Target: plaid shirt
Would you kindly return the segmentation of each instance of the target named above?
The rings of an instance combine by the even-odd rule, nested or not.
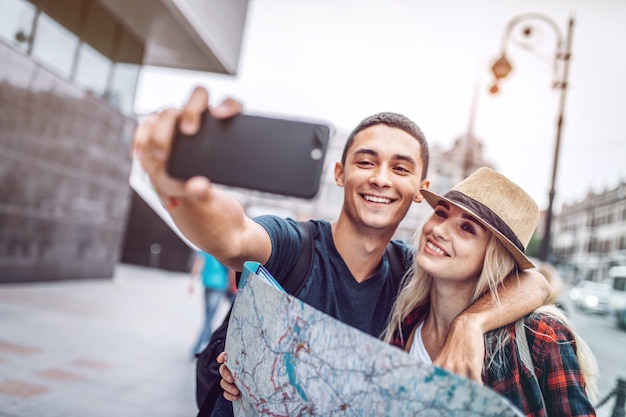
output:
[[[553,317],[542,313],[534,313],[526,317],[526,335],[539,385],[535,381],[531,373],[522,363],[515,345],[515,323],[505,327],[512,337],[501,356],[505,360],[505,364],[492,364],[482,375],[483,383],[507,398],[527,416],[539,417],[548,416],[596,416],[595,411],[585,392],[585,384],[576,355],[576,347],[573,335],[567,326]],[[411,331],[424,317],[428,310],[423,307],[412,312],[402,323],[403,342],[397,331],[394,337],[393,344],[403,349]],[[542,393],[547,409],[543,409],[541,403]]]

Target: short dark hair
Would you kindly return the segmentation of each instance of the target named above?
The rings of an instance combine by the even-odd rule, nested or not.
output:
[[[382,112],[368,117],[361,121],[353,130],[347,138],[343,151],[341,160],[342,164],[345,164],[348,150],[353,144],[355,136],[362,131],[372,126],[380,124],[384,124],[390,127],[400,129],[412,136],[419,142],[421,150],[420,156],[423,164],[422,179],[423,181],[427,176],[429,161],[429,148],[425,136],[417,124],[405,116],[401,114],[390,112]]]

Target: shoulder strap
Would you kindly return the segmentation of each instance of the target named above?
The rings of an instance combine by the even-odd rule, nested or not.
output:
[[[306,281],[310,274],[312,268],[314,248],[311,224],[311,221],[302,221],[297,223],[301,231],[302,239],[302,245],[301,250],[296,262],[287,275],[278,280],[287,293],[297,296],[303,288]]]
[[[525,324],[524,325],[525,318],[521,318],[515,322],[515,342],[522,362],[531,373],[539,389],[543,408],[545,411],[547,417],[547,410],[540,384],[536,375],[534,366],[526,335]]]
[[[393,281],[395,288],[399,291],[401,284],[403,278],[406,272],[406,259],[404,251],[397,245],[390,241],[385,250],[387,257]]]

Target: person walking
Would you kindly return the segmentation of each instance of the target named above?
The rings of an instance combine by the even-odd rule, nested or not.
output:
[[[226,296],[231,302],[232,299],[229,294],[231,290],[230,285],[230,278],[231,270],[209,254],[203,251],[198,251],[195,255],[190,274],[191,278],[189,288],[189,292],[193,294],[196,281],[201,281],[203,287],[204,297],[204,322],[202,328],[192,351],[193,356],[196,357],[202,352],[210,340],[213,331],[212,322],[220,304]]]

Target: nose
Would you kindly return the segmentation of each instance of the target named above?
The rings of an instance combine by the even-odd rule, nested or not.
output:
[[[387,187],[391,186],[391,178],[390,173],[388,167],[382,165],[373,170],[372,174],[370,178],[370,183],[375,185],[379,187]]]
[[[449,221],[445,220],[441,222],[436,224],[432,229],[435,238],[440,239],[446,240],[448,236],[447,229]]]

